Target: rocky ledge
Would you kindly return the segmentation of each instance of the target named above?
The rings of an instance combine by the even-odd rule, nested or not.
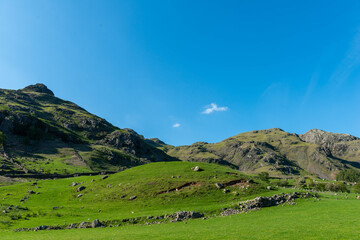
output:
[[[280,205],[287,203],[290,204],[294,204],[294,200],[298,198],[307,198],[316,197],[317,199],[317,195],[312,194],[308,192],[304,193],[305,192],[292,192],[294,193],[281,194],[277,194],[269,197],[265,197],[261,196],[251,200],[240,202],[237,207],[225,209],[220,215],[222,216],[226,216],[230,215],[237,214],[254,210],[258,210],[265,207],[268,207]]]

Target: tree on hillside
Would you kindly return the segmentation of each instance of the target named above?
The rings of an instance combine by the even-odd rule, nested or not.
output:
[[[262,172],[258,174],[258,177],[263,181],[264,181],[268,182],[269,180],[269,173],[267,172]]]
[[[352,169],[344,169],[346,170],[341,170],[336,176],[336,180],[340,181],[355,182],[360,182],[360,172],[357,171]]]

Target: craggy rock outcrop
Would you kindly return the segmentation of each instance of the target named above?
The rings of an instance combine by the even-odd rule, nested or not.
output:
[[[145,142],[143,136],[137,134],[134,130],[128,129],[120,130],[115,131],[108,135],[99,143],[113,147],[114,147],[132,155],[142,158],[148,159],[154,161],[175,160],[170,157],[162,151],[153,147]]]
[[[292,193],[291,193],[276,195],[269,197],[263,197],[261,196],[254,199],[242,202],[240,202],[238,207],[234,208],[230,208],[225,210],[221,213],[222,216],[226,216],[254,210],[258,210],[265,207],[270,207],[293,202],[295,199],[300,198],[306,198],[315,197],[317,196],[307,192],[306,193],[300,192],[294,192]]]
[[[306,142],[311,143],[322,145],[333,144],[340,142],[347,142],[356,140],[360,140],[358,137],[353,136],[349,134],[344,134],[327,132],[319,129],[312,129],[300,136],[301,139]]]
[[[43,84],[37,83],[38,84],[28,86],[23,89],[23,91],[28,92],[26,91],[35,92],[49,94],[49,95],[54,96],[54,94],[51,90],[47,88],[47,86]]]

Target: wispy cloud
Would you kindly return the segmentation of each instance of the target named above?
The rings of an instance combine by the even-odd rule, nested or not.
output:
[[[177,128],[181,126],[181,124],[179,123],[175,123],[175,125],[174,123],[172,127]]]
[[[359,30],[353,39],[351,44],[345,56],[342,60],[338,67],[335,71],[330,78],[330,82],[338,84],[343,84],[341,83],[345,82],[355,69],[357,67],[359,67],[360,63],[360,30]]]
[[[210,114],[217,111],[227,111],[228,109],[228,107],[218,107],[217,104],[213,103],[212,103],[209,105],[205,106],[206,109],[201,113],[204,114]]]

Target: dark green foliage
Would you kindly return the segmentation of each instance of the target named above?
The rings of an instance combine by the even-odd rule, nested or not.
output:
[[[308,178],[305,180],[306,187],[309,189],[313,187],[314,187],[314,183],[312,179]]]
[[[346,185],[341,182],[336,182],[338,183],[327,183],[325,187],[325,188],[327,191],[338,192],[349,192],[349,191],[346,186]]]
[[[264,181],[268,182],[269,180],[269,173],[267,172],[262,172],[258,174],[258,177],[263,181]]]
[[[298,179],[297,180],[295,184],[298,188],[305,188],[306,186],[305,181],[306,183],[306,178],[303,177]]]
[[[280,187],[285,187],[289,186],[289,184],[287,180],[285,179],[280,179],[282,180],[278,180],[274,182],[274,184]]]
[[[314,187],[313,189],[317,191],[325,191],[326,189],[326,183],[318,182],[314,182]]]
[[[342,170],[337,174],[336,179],[336,180],[340,181],[355,182],[360,182],[360,172],[357,171],[352,169],[344,169],[346,170]]]
[[[2,132],[0,130],[0,145],[2,145],[6,143],[6,135]]]
[[[357,183],[354,187],[354,192],[356,193],[360,193],[360,183]]]

